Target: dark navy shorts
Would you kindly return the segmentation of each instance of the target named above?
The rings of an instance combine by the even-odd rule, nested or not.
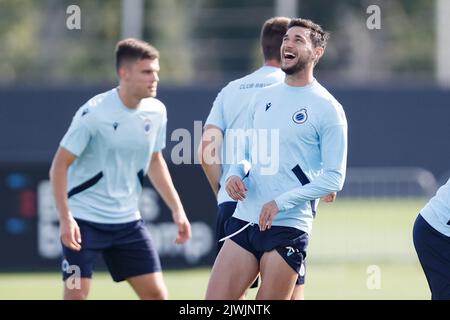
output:
[[[229,201],[231,202],[224,202],[218,205],[218,209],[216,221],[216,255],[218,254],[224,243],[224,241],[218,241],[221,239],[227,236],[226,232],[225,231],[225,222],[230,218],[231,218],[236,208],[237,204],[237,202]]]
[[[82,278],[91,278],[94,268],[96,258],[101,253],[112,277],[114,281],[119,282],[131,277],[161,271],[161,265],[159,257],[150,234],[145,225],[142,219],[133,222],[120,224],[103,224],[90,222],[83,220],[75,219],[79,225],[82,239],[81,248],[79,252],[71,250],[63,245],[63,259],[62,268],[64,280],[74,274],[66,271],[73,271],[69,266],[79,266]]]
[[[296,284],[304,284],[305,278],[305,265],[306,251],[309,239],[309,235],[303,231],[292,227],[274,226],[265,231],[260,231],[258,225],[254,224],[249,226],[244,230],[230,238],[233,241],[246,250],[252,253],[256,258],[259,261],[264,253],[275,249],[295,272],[299,274]],[[225,230],[228,235],[232,234],[245,226],[248,222],[233,217],[228,219],[225,225]]]
[[[450,300],[450,237],[448,237],[439,232],[429,225],[423,217],[419,214],[415,222],[413,230],[413,237],[415,249],[429,285],[432,295],[432,300]]]
[[[225,202],[218,205],[218,210],[216,222],[216,256],[223,246],[224,242],[219,240],[227,236],[225,229],[225,224],[228,219],[232,217],[233,214],[237,205],[237,202],[229,201],[231,202]],[[257,288],[259,284],[259,276],[253,283],[249,288]]]

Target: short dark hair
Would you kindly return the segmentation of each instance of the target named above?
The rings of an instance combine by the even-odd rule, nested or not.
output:
[[[133,62],[142,59],[149,59],[153,60],[159,58],[159,54],[158,50],[148,43],[144,41],[132,38],[128,38],[120,41],[117,43],[115,51],[116,59],[116,70],[118,71],[121,66],[125,63]]]
[[[262,49],[265,60],[275,59],[279,62],[281,59],[280,52],[280,48],[285,34],[287,30],[290,19],[286,17],[274,17],[267,20],[262,27],[260,39]]]
[[[326,48],[327,42],[330,37],[330,33],[322,29],[322,27],[310,20],[306,19],[296,18],[292,18],[288,26],[288,29],[295,27],[302,27],[311,30],[310,38],[315,48],[319,47]]]

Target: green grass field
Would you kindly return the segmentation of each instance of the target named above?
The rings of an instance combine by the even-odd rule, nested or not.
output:
[[[427,201],[423,199],[401,200],[349,200],[339,199],[334,204],[321,204],[314,226],[309,249],[307,270],[306,299],[429,299],[430,295],[425,278],[416,257],[412,242],[412,227],[418,212]],[[0,299],[60,299],[62,290],[60,275],[56,273],[10,273],[0,275]],[[209,269],[196,269],[192,270],[165,270],[165,279],[169,289],[170,299],[203,299],[208,279]],[[126,283],[115,284],[107,273],[95,273],[90,299],[136,299],[134,292]],[[368,266],[376,266],[377,274],[368,273]],[[379,285],[371,286],[373,279],[379,279]],[[257,291],[251,290],[249,299],[253,298]]]

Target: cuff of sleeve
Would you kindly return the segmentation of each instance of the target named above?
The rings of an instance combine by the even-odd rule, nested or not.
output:
[[[82,153],[77,150],[74,150],[74,148],[69,147],[66,145],[62,143],[59,145],[71,153],[78,158],[80,155]]]
[[[247,160],[241,160],[238,165],[233,165],[229,170],[228,174],[226,176],[225,180],[226,182],[228,178],[232,176],[237,176],[241,178],[241,179],[245,179],[244,178],[250,170],[251,165],[250,164]]]
[[[166,146],[165,145],[160,147],[155,147],[155,150],[154,148],[153,153],[158,152],[162,152],[165,148]]]
[[[205,123],[203,127],[205,129],[208,125],[216,127],[222,131],[226,130],[225,129],[222,123],[218,123],[214,121],[208,121],[210,122],[205,122]]]
[[[280,211],[284,211],[285,209],[283,202],[284,201],[280,198],[282,197],[278,197],[274,199],[275,202],[279,210]]]
[[[225,182],[232,176],[237,176],[243,179],[245,175],[239,168],[232,167],[229,171],[225,178]]]

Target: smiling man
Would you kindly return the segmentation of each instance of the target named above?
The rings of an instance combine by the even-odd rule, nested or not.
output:
[[[206,295],[206,299],[238,299],[260,271],[262,282],[256,299],[290,299],[297,277],[302,273],[301,266],[305,257],[318,199],[342,189],[345,177],[347,152],[347,122],[343,108],[329,92],[315,80],[313,73],[315,66],[324,53],[329,35],[318,25],[309,20],[291,19],[281,46],[281,68],[286,74],[285,81],[265,88],[256,93],[248,107],[247,127],[256,130],[275,130],[279,132],[279,146],[270,149],[280,151],[270,157],[278,157],[280,165],[277,173],[270,175],[265,174],[257,160],[249,156],[243,161],[229,170],[226,180],[226,191],[232,199],[239,201],[232,218],[228,220],[225,231],[228,236],[214,264]],[[258,137],[257,142],[269,145],[271,141],[262,141],[265,137]],[[253,156],[257,153],[246,150],[245,154]],[[258,148],[254,138],[252,148]]]
[[[50,173],[59,218],[63,253],[64,299],[84,299],[88,296],[95,261],[98,255],[102,254],[114,281],[128,281],[141,299],[166,299],[168,294],[162,277],[160,261],[151,237],[141,217],[138,207],[138,201],[145,175],[147,175],[172,212],[172,217],[178,228],[177,243],[182,244],[191,237],[191,228],[161,152],[165,145],[167,116],[165,105],[156,98],[159,68],[159,53],[152,45],[136,39],[125,39],[116,45],[116,68],[119,79],[118,87],[94,97],[78,110],[54,157]],[[79,267],[81,278],[74,287],[67,266]]]

